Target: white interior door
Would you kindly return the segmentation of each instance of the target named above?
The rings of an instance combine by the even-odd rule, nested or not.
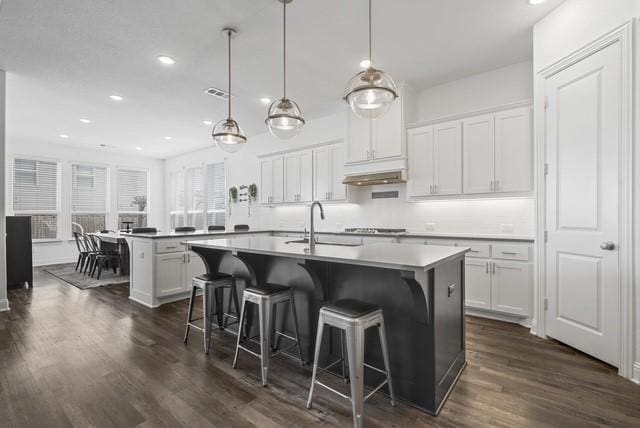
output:
[[[488,193],[493,191],[494,171],[494,115],[484,115],[463,120],[463,192],[467,194]]]
[[[546,116],[547,160],[548,165],[546,211],[548,238],[546,250],[546,273],[548,306],[547,317],[547,334],[582,351],[616,366],[619,362],[619,279],[618,230],[619,170],[618,157],[621,116],[620,101],[620,45],[615,43],[548,78],[545,87],[548,105]]]
[[[452,195],[461,194],[462,188],[461,125],[459,121],[455,121],[434,126],[434,141],[435,195]]]
[[[495,184],[494,191],[503,192],[517,192],[530,191],[532,187],[532,142],[531,111],[528,107],[499,112],[495,116]]]
[[[408,142],[407,146],[408,156],[408,181],[407,186],[409,197],[427,196],[431,196],[434,182],[434,149],[433,126],[411,129],[408,133]]]

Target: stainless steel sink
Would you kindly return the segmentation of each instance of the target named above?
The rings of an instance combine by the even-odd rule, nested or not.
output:
[[[362,244],[348,243],[341,242],[321,241],[316,241],[316,245],[332,245],[337,246],[354,247],[359,246]],[[304,239],[286,241],[286,244],[295,243],[309,244],[309,240],[310,239],[306,238]]]

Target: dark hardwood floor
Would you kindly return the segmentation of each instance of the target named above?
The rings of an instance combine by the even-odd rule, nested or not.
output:
[[[37,271],[33,290],[10,290],[11,311],[0,313],[0,426],[39,427],[78,426],[148,426],[186,427],[211,426],[351,426],[350,404],[320,389],[312,411],[305,408],[311,369],[286,358],[275,358],[268,388],[261,388],[257,360],[248,356],[241,357],[240,369],[231,369],[235,337],[215,332],[210,356],[203,355],[199,333],[195,332],[188,346],[181,344],[187,304],[185,300],[153,310],[128,301],[128,289],[123,285],[81,291],[41,271]],[[376,395],[365,406],[366,426],[430,426],[459,427],[463,426],[540,427],[640,426],[640,387],[617,376],[615,369],[554,341],[545,341],[531,335],[525,327],[470,317],[467,321],[468,365],[439,417],[433,417],[404,405],[392,408],[384,396]]]

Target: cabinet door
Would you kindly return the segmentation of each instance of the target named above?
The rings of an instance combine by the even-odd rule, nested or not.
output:
[[[298,152],[298,188],[299,186],[298,195],[298,202],[308,202],[312,200],[313,196],[313,159],[311,150]]]
[[[330,181],[331,185],[329,190],[330,194],[330,200],[346,200],[347,196],[347,186],[343,184],[344,174],[345,155],[344,150],[344,145],[341,144],[337,145],[329,146],[330,172]]]
[[[409,130],[407,138],[408,172],[408,179],[407,188],[409,197],[431,196],[434,182],[434,150],[433,127],[424,127]]]
[[[532,187],[532,166],[533,162],[532,147],[531,109],[527,107],[499,113],[495,115],[495,167],[496,191],[503,192],[517,192],[530,191]]]
[[[494,178],[494,120],[492,115],[487,115],[467,119],[463,121],[463,192],[468,194],[481,193],[488,193],[492,191],[492,185]]]
[[[376,119],[372,120],[372,159],[381,159],[399,157],[403,156],[403,133],[404,129],[402,121],[402,106],[399,98],[397,99],[383,116]]]
[[[187,260],[185,272],[185,290],[190,290],[191,285],[193,277],[206,273],[207,269],[201,257],[194,252],[190,251],[187,254]]]
[[[371,120],[358,118],[349,109],[347,112],[347,162],[356,162],[367,161],[371,148]]]
[[[168,296],[185,291],[185,252],[179,252],[177,253],[170,253],[156,256],[156,293],[158,297]]]
[[[468,307],[491,310],[491,276],[489,268],[489,262],[487,259],[465,258],[465,305]]]
[[[261,189],[259,190],[260,194],[260,202],[263,204],[269,204],[273,195],[273,159],[263,159],[261,162]]]
[[[314,199],[324,201],[328,199],[331,185],[330,178],[331,180],[331,169],[329,147],[322,147],[314,150]]]
[[[300,173],[298,153],[292,153],[284,156],[284,201],[288,203],[297,202],[300,188],[300,179],[299,175]]]
[[[434,153],[433,157],[434,161],[434,169],[435,195],[454,195],[462,193],[462,171],[461,136],[461,125],[459,121],[455,121],[434,126]]]
[[[491,306],[493,310],[516,315],[525,316],[530,316],[531,282],[532,282],[531,275],[530,264],[521,262],[493,261],[493,271],[491,301]]]
[[[282,156],[273,159],[273,178],[272,203],[282,203],[284,200],[284,160]]]

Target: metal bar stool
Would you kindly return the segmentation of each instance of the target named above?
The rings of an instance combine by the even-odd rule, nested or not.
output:
[[[238,334],[236,349],[232,368],[237,368],[238,353],[241,349],[260,359],[261,363],[262,386],[267,386],[267,380],[271,357],[279,354],[297,346],[301,364],[303,365],[301,345],[299,339],[298,325],[293,292],[292,288],[273,284],[267,284],[260,287],[249,287],[244,289],[239,324],[239,331],[241,331],[245,321],[246,303],[252,303],[258,305],[259,321],[260,353],[255,352],[242,345],[242,334]],[[290,336],[281,331],[275,331],[275,305],[289,301],[295,337]],[[294,342],[288,347],[280,350],[272,348],[272,333],[276,337],[284,337]],[[248,338],[244,341],[252,340]]]
[[[204,349],[206,354],[209,353],[211,334],[211,326],[214,315],[217,317],[217,327],[223,330],[230,325],[238,323],[239,305],[236,286],[236,281],[233,276],[217,272],[219,273],[209,273],[200,275],[193,278],[184,341],[187,345],[190,328],[192,327],[203,332],[204,338]],[[202,327],[195,324],[199,319],[193,319],[193,312],[196,295],[198,290],[203,290],[203,323]],[[212,300],[217,300],[217,294],[224,291],[225,288],[230,288],[227,312],[223,312],[222,296],[219,309],[216,304],[212,304]],[[235,314],[230,313],[232,301],[235,307]],[[228,318],[233,318],[237,320],[228,325]]]
[[[388,385],[392,406],[395,406],[395,397],[393,392],[387,344],[382,309],[375,305],[351,299],[345,299],[326,304],[320,309],[315,350],[312,379],[306,408],[311,408],[314,390],[316,384],[352,402],[354,426],[361,427],[363,423],[363,403],[383,386]],[[342,353],[341,358],[318,371],[318,363],[322,342],[324,324],[340,329],[345,332],[349,372],[351,396],[346,395],[317,380],[318,375],[339,363],[344,361],[345,357]],[[385,369],[381,370],[364,362],[364,346],[365,330],[374,326],[378,328]],[[364,397],[364,371],[365,367],[385,375],[385,380],[373,389],[368,395]]]

